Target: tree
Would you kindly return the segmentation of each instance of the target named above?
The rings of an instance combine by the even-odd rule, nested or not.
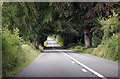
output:
[[[50,6],[49,8],[49,3],[40,3],[26,2],[28,3],[23,2],[19,2],[15,3],[11,2],[7,2],[3,3],[3,10],[2,8],[3,16],[3,27],[8,27],[13,33],[13,29],[17,27],[19,30],[20,28],[20,36],[23,37],[24,40],[28,41],[33,42],[33,44],[38,50],[40,43],[43,47],[44,46],[43,43],[46,39],[47,38],[45,34],[44,33],[44,26],[45,28],[44,24],[50,22],[48,21],[52,21],[51,8]]]
[[[24,40],[29,41],[38,49],[40,44],[43,46],[43,43],[46,39],[49,34],[58,34],[64,39],[65,45],[66,46],[70,43],[75,43],[81,41],[79,40],[83,40],[80,42],[83,44],[85,44],[85,48],[91,47],[92,39],[92,34],[99,33],[97,32],[96,33],[96,29],[101,28],[101,25],[96,21],[99,17],[103,17],[110,18],[107,16],[112,15],[113,15],[112,10],[116,10],[114,11],[118,13],[120,4],[116,2],[117,3],[111,3],[107,2],[101,3],[94,2],[88,3],[90,2],[84,3],[79,3],[73,2],[75,3],[70,2],[60,3],[62,2],[53,3],[49,3],[27,2],[28,3],[20,2],[16,3],[10,2],[8,2],[3,4],[3,27],[8,27],[9,29],[9,30],[13,31],[13,29],[17,27],[20,31],[20,36],[24,38]],[[67,38],[68,39],[71,38],[68,42]],[[98,31],[102,31],[103,30],[98,30]],[[98,32],[100,33],[102,32]],[[98,34],[100,35],[102,34]]]

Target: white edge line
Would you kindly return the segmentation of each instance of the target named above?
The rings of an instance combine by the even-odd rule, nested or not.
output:
[[[77,63],[85,68],[99,77],[103,79],[108,79],[106,78],[105,77],[94,70],[83,64],[79,62],[79,61],[65,53],[61,51],[64,55],[68,57]],[[53,42],[51,41],[52,42],[52,46],[53,46]]]
[[[108,79],[106,78],[102,75],[92,69],[85,65],[81,63],[77,60],[67,54],[63,52],[62,53],[68,57],[73,60],[77,63],[84,67],[85,68],[99,77],[103,79]]]

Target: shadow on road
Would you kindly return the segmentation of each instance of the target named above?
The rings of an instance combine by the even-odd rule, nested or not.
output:
[[[77,53],[70,50],[64,49],[61,47],[54,47],[50,46],[52,47],[46,47],[44,51],[41,53],[63,53],[61,52],[70,53]]]
[[[64,49],[62,47],[46,47],[45,50],[55,50]]]

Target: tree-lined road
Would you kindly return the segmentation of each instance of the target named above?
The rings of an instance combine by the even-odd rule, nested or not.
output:
[[[30,64],[23,68],[20,72],[15,75],[15,77],[106,77],[118,77],[118,63],[113,61],[101,58],[87,54],[80,53],[74,52],[70,50],[62,49],[52,38],[48,38],[48,44],[44,51],[45,52],[40,53],[40,55],[33,60]]]

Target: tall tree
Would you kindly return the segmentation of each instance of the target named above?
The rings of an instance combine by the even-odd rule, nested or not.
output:
[[[4,2],[3,5],[3,10],[2,8],[3,16],[3,27],[8,27],[12,32],[13,30],[13,29],[17,27],[19,30],[20,28],[20,36],[24,38],[23,39],[34,43],[33,44],[38,50],[40,43],[43,47],[43,44],[47,37],[46,36],[44,33],[44,26],[45,28],[44,24],[49,23],[47,22],[52,21],[51,8],[49,5],[49,3],[42,3],[26,2],[28,3],[22,2],[16,2],[18,3],[10,2]]]

